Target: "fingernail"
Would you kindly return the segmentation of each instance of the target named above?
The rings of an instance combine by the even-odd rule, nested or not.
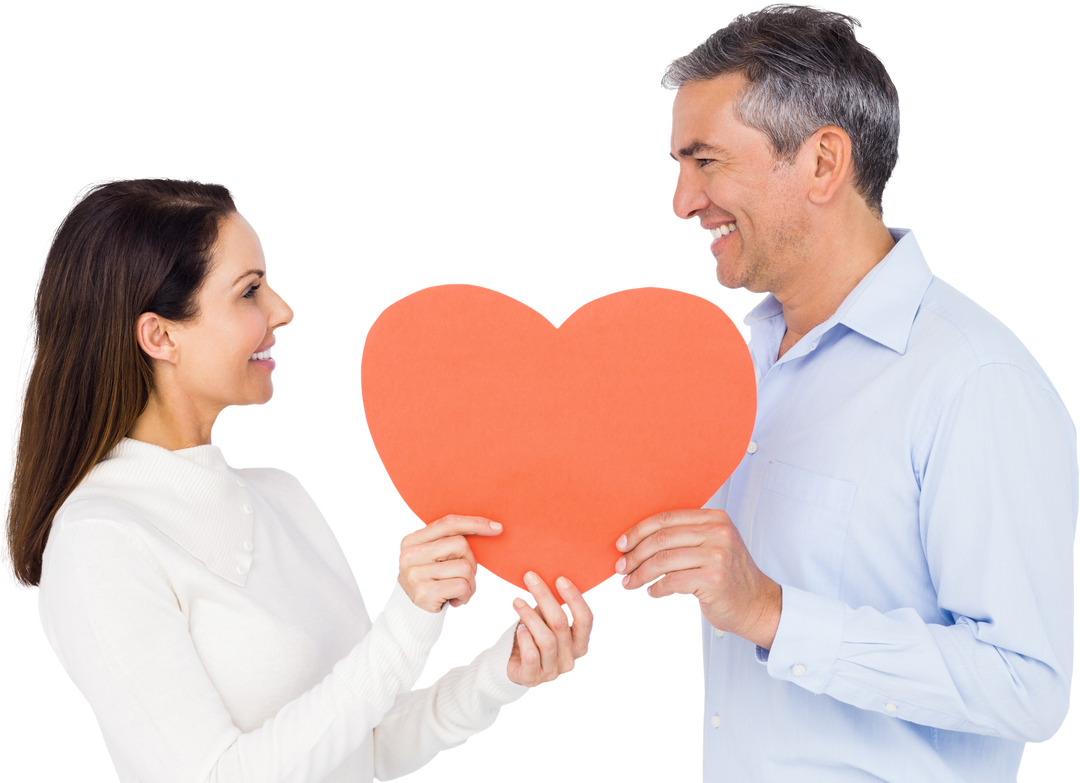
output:
[[[516,609],[522,609],[527,606],[526,602],[519,598],[514,598],[513,604]]]
[[[526,573],[524,578],[527,583],[531,585],[536,586],[540,584],[541,580],[538,575],[531,571]]]
[[[622,573],[626,565],[626,561],[625,557],[620,557],[615,566],[616,573]]]
[[[489,522],[491,530],[500,531],[504,528],[500,523],[492,521]]]
[[[624,534],[617,540],[616,545],[617,549],[622,550],[626,548],[627,544],[627,538],[625,534]]]
[[[622,581],[622,585],[625,587],[628,584],[629,580],[629,576],[625,576]]]
[[[556,583],[557,587],[561,590],[567,590],[571,588],[571,582],[566,578],[561,576],[557,578]]]

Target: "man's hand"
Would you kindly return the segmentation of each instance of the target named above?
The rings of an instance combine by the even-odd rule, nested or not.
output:
[[[699,601],[703,615],[714,628],[734,633],[766,649],[771,648],[780,619],[781,587],[762,573],[753,561],[739,533],[724,511],[704,509],[666,512],[652,516],[627,531],[615,544],[624,555],[616,563],[616,573],[625,574],[623,584],[626,589],[635,589],[663,576],[647,590],[652,597],[663,597],[674,593],[693,594]]]

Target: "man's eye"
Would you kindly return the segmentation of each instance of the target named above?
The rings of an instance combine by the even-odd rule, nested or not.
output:
[[[243,295],[244,298],[254,298],[256,291],[260,288],[260,284],[251,285]]]
[[[709,163],[713,162],[713,159],[707,159],[697,158],[697,160],[699,167],[703,167]]]

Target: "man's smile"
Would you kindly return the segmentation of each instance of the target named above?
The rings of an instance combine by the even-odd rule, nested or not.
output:
[[[713,223],[712,225],[705,227],[709,232],[712,238],[710,246],[710,252],[719,260],[717,253],[721,252],[721,248],[725,248],[730,241],[729,236],[738,230],[738,224],[734,219],[730,221],[718,224]]]

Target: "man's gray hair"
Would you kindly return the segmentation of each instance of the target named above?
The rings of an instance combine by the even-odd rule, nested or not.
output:
[[[803,6],[771,5],[757,12],[736,17],[728,26],[718,31],[689,54],[672,62],[662,80],[663,86],[670,89],[732,73],[741,73],[749,83],[735,105],[736,116],[745,124],[768,135],[778,159],[793,161],[805,140],[822,127],[832,125],[842,128],[851,137],[855,186],[871,208],[880,216],[883,191],[898,158],[899,108],[897,92],[881,61],[855,38],[854,27],[861,24],[853,17]]]

